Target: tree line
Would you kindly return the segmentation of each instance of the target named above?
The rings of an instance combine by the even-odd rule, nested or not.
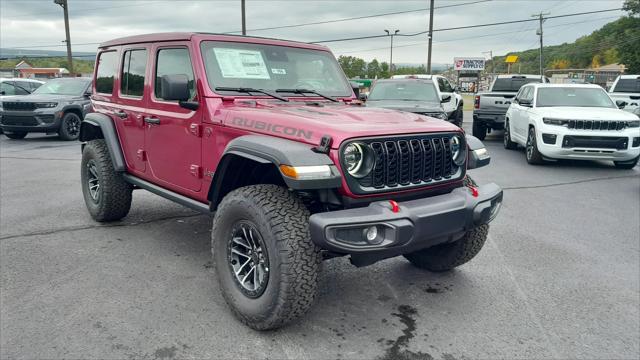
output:
[[[386,62],[380,62],[375,58],[369,62],[357,57],[340,55],[338,58],[338,62],[348,78],[366,78],[370,79],[381,78],[389,78],[391,74],[389,64]],[[416,66],[401,66],[401,67],[394,65],[393,74],[426,74],[427,72],[424,65]]]

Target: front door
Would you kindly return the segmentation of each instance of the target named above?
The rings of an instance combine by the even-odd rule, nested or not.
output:
[[[155,62],[152,74],[151,95],[148,109],[143,119],[146,128],[145,143],[148,169],[151,173],[153,180],[175,191],[187,195],[195,191],[200,191],[202,186],[201,139],[201,126],[203,106],[195,111],[183,108],[175,101],[167,101],[161,98],[160,91],[161,84],[160,80],[162,76],[180,74],[188,76],[193,99],[197,99],[192,61],[189,50],[188,43],[165,43],[153,47]]]

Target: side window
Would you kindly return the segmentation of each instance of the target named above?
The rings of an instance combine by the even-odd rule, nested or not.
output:
[[[42,84],[38,82],[30,82],[29,85],[30,83],[31,90],[32,92],[41,86]]]
[[[0,85],[0,94],[3,95],[16,95],[15,88],[13,85],[7,82],[1,82]]]
[[[442,79],[444,88],[443,92],[453,92],[453,89],[450,84],[448,80],[446,79]]]
[[[155,87],[154,91],[156,99],[161,99],[161,78],[165,75],[175,75],[179,74],[186,75],[189,80],[189,87],[192,99],[195,95],[194,76],[188,49],[186,48],[169,48],[167,49],[160,49],[157,54],[156,70],[154,79]]]
[[[527,88],[520,88],[517,94],[516,95],[515,99],[519,100],[523,99],[524,91]]]
[[[530,86],[526,86],[528,87],[525,87],[523,92],[522,97],[523,100],[532,101],[533,99],[533,88]]]
[[[116,51],[110,51],[101,53],[98,60],[97,66],[96,83],[96,92],[106,94],[112,94],[113,90],[115,76],[117,69],[117,55]]]
[[[437,80],[438,82],[438,86],[440,91],[442,92],[446,92],[445,89],[444,82],[442,78],[438,78]]]
[[[121,74],[121,94],[126,96],[143,97],[147,59],[147,50],[128,50],[124,54],[123,68]]]
[[[25,95],[30,94],[30,91],[27,82],[21,81],[14,81],[13,84],[15,91],[15,95]]]

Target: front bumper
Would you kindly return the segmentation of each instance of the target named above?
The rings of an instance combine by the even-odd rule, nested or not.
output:
[[[552,159],[600,160],[623,161],[632,160],[640,155],[640,128],[629,128],[619,131],[573,130],[563,127],[543,124],[536,133],[538,149],[543,156]]]
[[[40,110],[28,111],[10,111],[4,110],[0,112],[0,127],[3,131],[14,132],[55,132],[60,128],[61,112],[56,109],[38,109]]]
[[[483,224],[489,223],[498,213],[502,200],[502,189],[494,183],[478,187],[476,197],[468,187],[458,188],[447,194],[403,202],[399,204],[399,210],[394,212],[389,201],[372,202],[368,207],[313,214],[310,218],[310,231],[312,241],[321,248],[335,253],[352,255],[352,262],[360,267],[382,259],[408,253],[439,244],[457,240],[463,236],[465,232]],[[366,240],[366,230],[376,226],[378,235],[373,241]]]

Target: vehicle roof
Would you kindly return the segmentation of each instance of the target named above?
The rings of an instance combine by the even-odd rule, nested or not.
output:
[[[640,75],[626,74],[628,75],[620,75],[619,78],[622,79],[640,79]]]
[[[605,90],[600,86],[595,84],[561,84],[541,83],[530,83],[522,86],[534,86],[540,88],[596,88]]]
[[[431,79],[440,75],[422,74],[405,74],[403,75],[392,75],[391,79]]]
[[[501,74],[496,77],[497,78],[501,79],[506,78],[538,78],[542,77],[540,75],[528,74]]]
[[[32,79],[24,78],[17,78],[13,77],[15,78],[0,78],[0,82],[9,81],[22,81],[33,82],[44,83],[44,81]]]
[[[164,33],[156,33],[137,35],[126,37],[118,38],[101,43],[98,48],[103,48],[113,46],[140,43],[149,43],[175,41],[190,41],[194,39],[201,40],[208,40],[234,42],[255,43],[268,45],[289,46],[328,51],[326,46],[295,41],[263,37],[257,37],[237,35],[223,34],[199,32],[168,32]]]
[[[416,81],[428,83],[433,83],[433,79],[429,78],[392,78],[390,79],[379,79],[375,82],[416,82]]]

